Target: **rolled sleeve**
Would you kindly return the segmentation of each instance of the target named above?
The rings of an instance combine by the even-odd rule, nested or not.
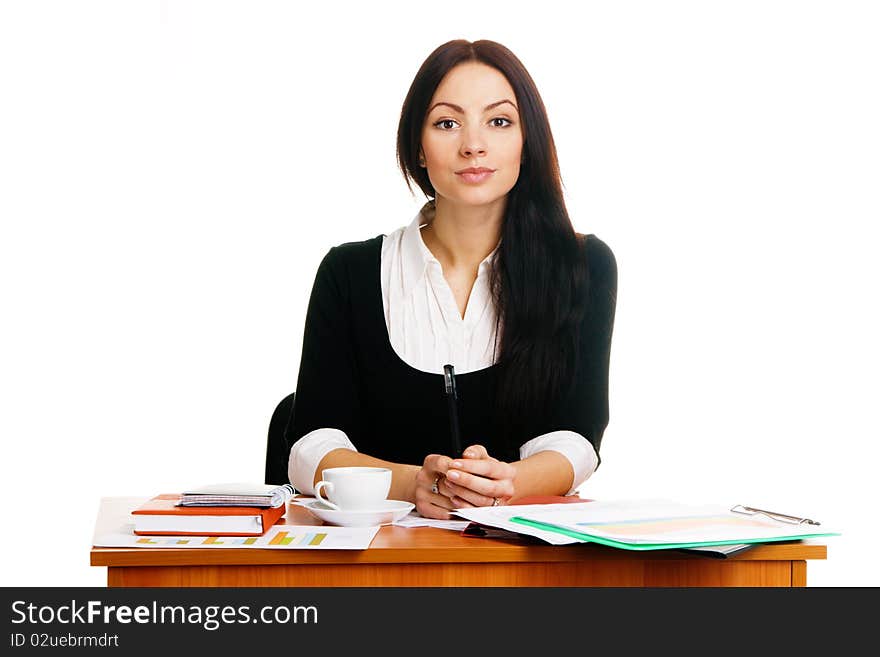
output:
[[[318,467],[321,461],[330,451],[341,448],[358,451],[344,432],[338,429],[328,428],[319,428],[308,433],[294,443],[290,451],[288,466],[288,474],[290,481],[298,491],[305,494],[314,495],[314,478]]]
[[[572,466],[574,474],[572,486],[567,495],[574,494],[579,486],[590,477],[597,467],[598,463],[598,457],[592,444],[583,436],[576,432],[568,430],[560,430],[544,434],[530,440],[520,447],[520,458],[525,459],[537,453],[550,450],[559,452],[569,460]]]

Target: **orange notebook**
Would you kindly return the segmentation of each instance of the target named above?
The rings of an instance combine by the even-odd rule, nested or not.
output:
[[[271,508],[222,506],[177,507],[180,498],[179,494],[164,494],[156,496],[132,512],[134,523],[134,533],[140,535],[216,535],[239,536],[258,536],[263,534],[285,514],[286,505]]]

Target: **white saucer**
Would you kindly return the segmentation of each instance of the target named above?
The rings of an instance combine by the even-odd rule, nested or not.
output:
[[[354,527],[377,526],[389,524],[404,517],[416,507],[413,503],[395,500],[386,500],[373,509],[363,510],[351,510],[347,511],[330,509],[321,501],[317,499],[296,502],[305,508],[314,516],[323,521],[333,525]]]

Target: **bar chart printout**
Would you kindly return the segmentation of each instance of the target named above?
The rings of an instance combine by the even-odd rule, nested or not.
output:
[[[260,537],[213,536],[140,536],[133,533],[133,525],[121,525],[118,531],[98,536],[93,539],[95,547],[189,548],[209,549],[228,548],[292,549],[367,549],[378,531],[379,527],[352,527],[277,525]]]

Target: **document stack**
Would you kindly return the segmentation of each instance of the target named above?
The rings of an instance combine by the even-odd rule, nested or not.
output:
[[[814,520],[740,505],[695,505],[663,500],[615,500],[611,501],[593,501],[582,504],[556,504],[456,509],[455,514],[481,524],[536,537],[555,545],[590,542],[626,550],[643,551],[673,549],[713,549],[719,546],[731,546],[735,550],[747,545],[839,535]]]
[[[133,511],[134,533],[141,535],[162,535],[261,536],[285,514],[287,501],[293,496],[293,488],[289,485],[275,486],[236,483],[211,485],[192,489],[180,494],[165,494],[156,496]]]

